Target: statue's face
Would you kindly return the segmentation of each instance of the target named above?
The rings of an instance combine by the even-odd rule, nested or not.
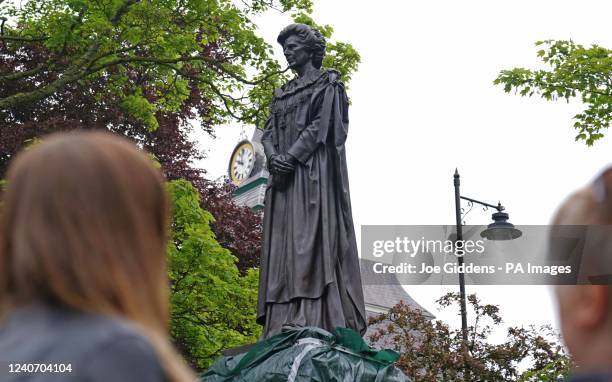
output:
[[[283,47],[283,52],[285,56],[289,66],[293,69],[297,68],[302,67],[312,60],[312,54],[299,36],[295,35],[290,35],[285,41]]]

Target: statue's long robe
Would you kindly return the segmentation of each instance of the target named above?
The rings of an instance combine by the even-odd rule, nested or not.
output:
[[[315,72],[291,81],[275,92],[270,117],[265,126],[262,140],[268,161],[272,154],[289,154],[298,160],[294,171],[290,176],[271,176],[266,193],[264,216],[264,236],[261,262],[257,321],[264,326],[264,338],[278,333],[283,325],[316,326],[330,331],[337,327],[348,327],[364,334],[367,327],[357,248],[352,217],[344,142],[348,131],[348,98],[335,70]]]

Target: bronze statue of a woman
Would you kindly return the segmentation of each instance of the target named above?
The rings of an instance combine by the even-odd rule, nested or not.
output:
[[[271,174],[266,194],[264,217],[264,234],[261,263],[257,321],[264,326],[263,338],[279,333],[283,325],[319,327],[330,331],[337,327],[347,327],[364,334],[366,329],[366,319],[357,248],[352,217],[344,142],[348,131],[348,100],[338,72],[333,70],[320,70],[325,52],[325,40],[319,32],[303,24],[291,24],[277,36],[289,65],[298,76],[274,92],[270,115],[263,133],[262,140]]]

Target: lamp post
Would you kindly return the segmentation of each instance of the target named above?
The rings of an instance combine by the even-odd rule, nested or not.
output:
[[[456,227],[456,242],[463,241],[462,231],[461,199],[466,200],[471,203],[479,204],[487,208],[492,208],[498,210],[492,216],[494,222],[488,225],[488,228],[480,233],[481,237],[491,240],[510,240],[515,239],[521,236],[523,233],[508,222],[509,215],[504,211],[505,209],[499,202],[497,206],[460,195],[460,176],[456,168],[454,175]],[[465,349],[467,349],[468,338],[467,337],[467,318],[465,288],[465,279],[463,269],[464,260],[462,256],[458,256],[458,262],[460,269],[459,275],[460,297],[460,304],[462,324],[462,337]]]

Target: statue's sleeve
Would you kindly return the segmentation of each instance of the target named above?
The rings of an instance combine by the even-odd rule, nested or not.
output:
[[[311,108],[314,116],[311,123],[302,131],[298,138],[287,152],[303,164],[307,161],[320,145],[324,145],[327,140],[329,135],[333,134],[336,147],[342,146],[346,138],[348,130],[348,100],[342,84],[334,80],[314,95]]]
[[[261,142],[264,148],[264,152],[267,159],[267,163],[270,163],[270,159],[272,155],[276,154],[274,139],[275,134],[274,127],[274,115],[275,114],[271,113],[265,124],[262,135]]]

